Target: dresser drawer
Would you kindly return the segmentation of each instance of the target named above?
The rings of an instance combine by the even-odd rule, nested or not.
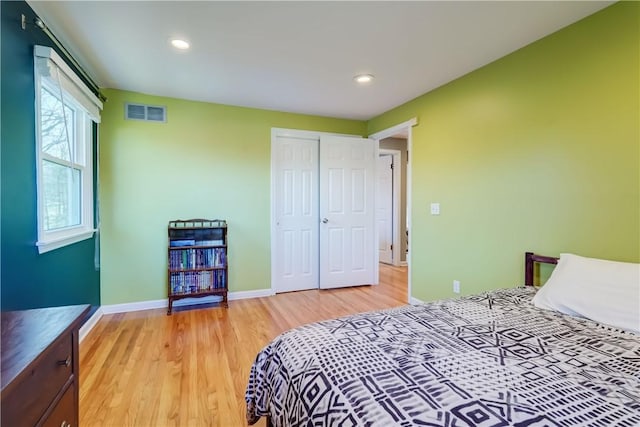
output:
[[[2,426],[31,426],[35,425],[72,376],[74,364],[73,358],[72,335],[68,333],[60,336],[47,351],[40,355],[36,363],[19,377],[10,395],[2,397]]]
[[[77,427],[78,423],[76,417],[77,416],[75,404],[75,383],[71,383],[61,398],[48,414],[47,413],[38,425],[38,427]]]

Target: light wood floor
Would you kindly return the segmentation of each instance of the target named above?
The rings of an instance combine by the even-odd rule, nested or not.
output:
[[[266,298],[230,301],[228,309],[214,307],[204,308],[178,309],[169,317],[164,309],[105,315],[80,344],[80,426],[246,426],[244,394],[251,365],[258,351],[277,335],[286,330],[307,323],[364,311],[394,307],[405,304],[407,300],[407,268],[380,265],[380,286],[366,286],[333,290],[317,290],[288,293]],[[266,425],[262,419],[258,425]]]

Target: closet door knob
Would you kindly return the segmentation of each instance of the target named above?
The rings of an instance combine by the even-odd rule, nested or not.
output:
[[[322,223],[326,224],[327,223],[330,221],[326,218],[323,218],[322,221]]]

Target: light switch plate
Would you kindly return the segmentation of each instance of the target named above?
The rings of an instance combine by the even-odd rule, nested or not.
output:
[[[431,203],[430,208],[431,215],[439,215],[440,213],[440,203]]]

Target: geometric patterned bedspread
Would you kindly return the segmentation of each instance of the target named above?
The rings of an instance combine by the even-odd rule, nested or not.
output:
[[[640,336],[581,319],[535,308],[530,302],[536,289],[530,287],[494,291],[478,295],[366,313],[306,325],[281,334],[259,353],[252,368],[246,392],[247,420],[252,425],[262,416],[270,416],[273,426],[608,426],[640,426]]]

